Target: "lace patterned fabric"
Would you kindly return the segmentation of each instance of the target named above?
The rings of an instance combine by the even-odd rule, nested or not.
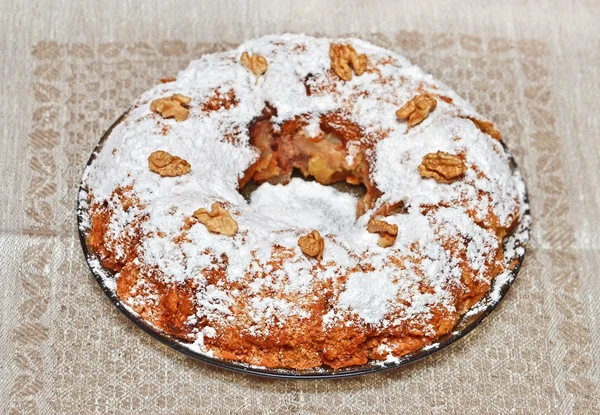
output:
[[[141,92],[161,78],[171,76],[199,54],[232,48],[235,44],[201,43],[174,39],[157,43],[61,43],[46,40],[31,46],[32,72],[28,93],[30,105],[22,109],[30,115],[30,127],[19,148],[26,161],[21,186],[26,197],[20,235],[0,235],[0,252],[18,272],[11,274],[7,289],[20,293],[11,302],[15,309],[2,313],[3,351],[6,391],[0,410],[15,413],[182,413],[209,412],[320,413],[325,410],[342,413],[393,413],[400,408],[411,413],[444,413],[463,410],[475,413],[502,413],[512,410],[524,413],[593,413],[598,410],[598,367],[594,361],[591,314],[580,293],[580,254],[572,249],[579,235],[571,220],[572,203],[568,189],[570,167],[562,164],[562,144],[555,107],[560,97],[553,96],[554,53],[550,44],[535,40],[511,40],[443,33],[428,35],[416,32],[399,32],[392,35],[349,33],[403,54],[455,90],[497,123],[527,180],[534,219],[534,235],[524,268],[497,313],[466,339],[442,353],[402,370],[340,382],[301,383],[259,380],[219,370],[184,357],[158,343],[129,323],[102,294],[87,270],[74,227],[74,204],[83,165],[99,137]],[[21,254],[4,256],[16,246]]]

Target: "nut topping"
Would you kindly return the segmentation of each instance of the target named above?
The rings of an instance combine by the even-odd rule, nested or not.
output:
[[[318,260],[322,259],[322,254],[324,250],[324,240],[320,234],[317,230],[313,230],[312,232],[299,238],[298,243],[303,253],[309,256],[314,257]]]
[[[174,156],[167,152],[159,150],[152,153],[148,158],[149,169],[159,174],[164,177],[166,176],[171,177],[180,176],[190,172],[191,166],[187,161],[179,157]]]
[[[395,224],[390,224],[382,220],[372,218],[368,223],[367,227],[367,231],[371,233],[378,233],[380,236],[378,243],[381,247],[386,247],[391,246],[395,242],[398,231],[398,226]]]
[[[192,214],[201,223],[211,232],[228,236],[232,236],[236,234],[238,230],[238,224],[224,208],[220,203],[216,202],[212,204],[210,212],[203,208],[197,210]]]
[[[438,183],[452,183],[465,173],[468,168],[458,156],[439,151],[436,153],[430,153],[424,156],[422,162],[418,167],[421,176],[426,178],[430,177],[435,179]]]
[[[501,140],[501,134],[495,127],[491,122],[480,120],[470,117],[468,118],[476,125],[478,129],[484,133],[489,135],[493,138],[497,140]]]
[[[257,77],[257,78],[267,72],[268,66],[267,60],[262,56],[257,54],[250,56],[247,51],[243,53],[240,59],[241,63]]]
[[[378,245],[384,248],[388,247],[393,245],[396,239],[396,235],[392,235],[387,233],[382,233],[384,234],[381,234],[379,239],[378,241]]]
[[[331,43],[330,46],[329,53],[331,60],[331,67],[335,74],[342,80],[349,81],[352,79],[352,70],[358,76],[362,75],[365,72],[367,64],[367,58],[366,54],[358,54],[354,48],[350,45],[336,44]]]
[[[153,112],[160,113],[165,118],[175,118],[178,122],[186,120],[189,115],[189,110],[186,106],[191,102],[191,98],[180,94],[173,94],[171,97],[161,98],[151,101],[150,108]]]
[[[437,107],[437,100],[430,94],[422,94],[414,97],[401,107],[396,113],[397,118],[402,119],[408,119],[408,124],[409,128],[417,125],[427,118],[427,116]]]

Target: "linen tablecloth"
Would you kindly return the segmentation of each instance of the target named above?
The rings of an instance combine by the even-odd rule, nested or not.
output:
[[[213,2],[93,0],[32,2],[5,0],[0,5],[0,42],[2,121],[0,128],[0,274],[0,412],[18,414],[55,413],[145,413],[284,413],[307,414],[336,413],[440,413],[599,414],[600,244],[598,224],[600,200],[599,33],[600,2],[593,0],[415,1],[229,1]],[[522,170],[528,186],[533,217],[532,238],[524,266],[509,293],[492,316],[466,338],[446,350],[406,368],[360,378],[335,381],[266,381],[217,369],[185,357],[149,337],[121,315],[100,290],[87,269],[76,232],[74,205],[84,163],[101,135],[141,92],[181,69],[203,53],[227,49],[259,34],[299,32],[315,35],[360,37],[401,53],[455,89],[497,124]]]

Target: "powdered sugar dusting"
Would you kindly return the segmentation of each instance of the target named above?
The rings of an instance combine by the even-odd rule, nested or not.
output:
[[[288,185],[271,185],[267,183],[260,186],[251,196],[250,206],[272,221],[280,221],[291,228],[319,229],[321,233],[343,234],[355,226],[356,206],[358,198],[346,193],[341,192],[331,187],[321,185],[316,182],[308,182],[295,177]]]
[[[340,295],[338,302],[338,308],[348,308],[357,313],[364,322],[371,324],[377,324],[383,320],[391,307],[398,291],[399,285],[395,283],[384,274],[374,273],[354,273],[349,276],[344,290]]]

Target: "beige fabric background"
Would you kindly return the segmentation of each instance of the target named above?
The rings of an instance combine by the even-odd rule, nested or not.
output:
[[[38,3],[4,0],[0,4],[0,86],[3,115],[0,136],[0,413],[145,413],[292,413],[296,414],[361,413],[594,414],[599,410],[600,240],[597,223],[600,216],[600,97],[598,92],[600,79],[600,3],[596,0],[514,0],[477,2],[420,0],[416,2],[319,0],[266,2],[234,1],[208,2],[107,0],[102,2],[57,0]],[[75,231],[74,207],[77,187],[85,161],[101,134],[141,91],[184,67],[189,60],[209,51],[222,50],[257,35],[289,31],[333,36],[352,34],[401,52],[458,91],[497,123],[514,153],[528,183],[534,220],[533,237],[523,271],[497,311],[471,335],[445,351],[404,369],[351,380],[303,382],[261,380],[218,370],[184,357],[151,339],[119,314],[96,285],[86,267]]]

